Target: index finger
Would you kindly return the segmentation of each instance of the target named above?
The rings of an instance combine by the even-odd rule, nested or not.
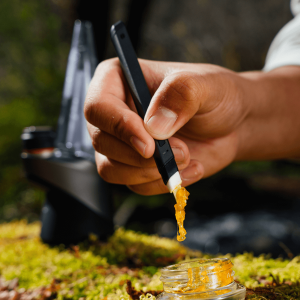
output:
[[[153,155],[155,146],[153,139],[145,129],[143,120],[131,109],[135,109],[121,70],[118,59],[113,59],[104,62],[99,65],[92,80],[86,97],[84,111],[87,121],[96,127],[114,136],[128,144],[138,151],[143,157],[148,158]]]

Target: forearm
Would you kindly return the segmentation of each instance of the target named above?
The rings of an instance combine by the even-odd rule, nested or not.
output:
[[[285,66],[269,72],[248,72],[239,74],[243,79],[243,86],[245,102],[248,107],[248,113],[243,123],[238,130],[239,144],[236,157],[236,160],[255,160],[288,158],[300,156],[300,67],[294,66]]]

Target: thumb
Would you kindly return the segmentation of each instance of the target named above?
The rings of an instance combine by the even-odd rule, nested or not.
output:
[[[207,89],[204,83],[203,76],[200,76],[195,72],[178,71],[165,77],[161,84],[155,93],[152,99],[144,119],[146,129],[153,138],[162,140],[170,137],[188,122],[197,112],[201,105],[201,113],[205,112],[205,104],[207,97]]]

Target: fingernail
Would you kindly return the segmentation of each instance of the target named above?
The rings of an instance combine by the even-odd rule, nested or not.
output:
[[[191,179],[197,177],[201,174],[201,170],[199,165],[198,163],[194,163],[190,165],[185,169],[180,172],[182,180],[183,179]]]
[[[172,148],[173,153],[177,162],[183,162],[185,160],[185,156],[183,150],[179,148]]]
[[[178,117],[177,114],[170,110],[164,107],[160,107],[155,113],[148,121],[146,124],[147,124],[149,131],[150,131],[157,134],[158,135],[163,135],[168,133],[169,132],[176,121],[177,117]]]
[[[135,136],[132,136],[130,139],[130,141],[134,148],[143,156],[145,156],[145,154],[146,144],[144,143],[139,139]]]

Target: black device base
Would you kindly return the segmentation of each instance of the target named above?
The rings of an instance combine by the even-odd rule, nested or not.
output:
[[[24,154],[22,156],[26,177],[32,182],[46,190],[46,201],[43,208],[41,217],[42,223],[41,237],[43,241],[49,244],[54,245],[64,244],[65,245],[76,244],[87,239],[91,233],[97,235],[100,240],[104,241],[109,236],[113,234],[114,228],[112,217],[111,196],[111,191],[108,184],[101,179],[97,173],[96,167],[94,163],[82,159],[74,158],[67,153],[58,158],[53,157],[46,159],[32,155]]]
[[[105,241],[113,232],[113,223],[111,219],[106,219],[94,212],[77,199],[61,190],[52,188],[46,195],[46,201],[42,210],[41,221],[42,221],[41,238],[44,242],[53,245],[63,244],[67,246],[77,244],[87,239],[90,234],[95,234],[101,241]]]
[[[111,190],[109,184],[103,181],[98,174],[94,158],[94,150],[86,126],[83,110],[84,102],[88,86],[94,73],[97,63],[95,52],[92,26],[89,22],[76,20],[75,24],[66,72],[60,115],[56,134],[48,127],[38,127],[32,126],[25,129],[22,135],[23,151],[21,155],[26,177],[46,190],[46,201],[42,213],[42,226],[41,237],[43,241],[53,245],[63,244],[68,245],[77,243],[87,239],[91,233],[97,235],[100,240],[105,240],[114,230],[112,211]]]

